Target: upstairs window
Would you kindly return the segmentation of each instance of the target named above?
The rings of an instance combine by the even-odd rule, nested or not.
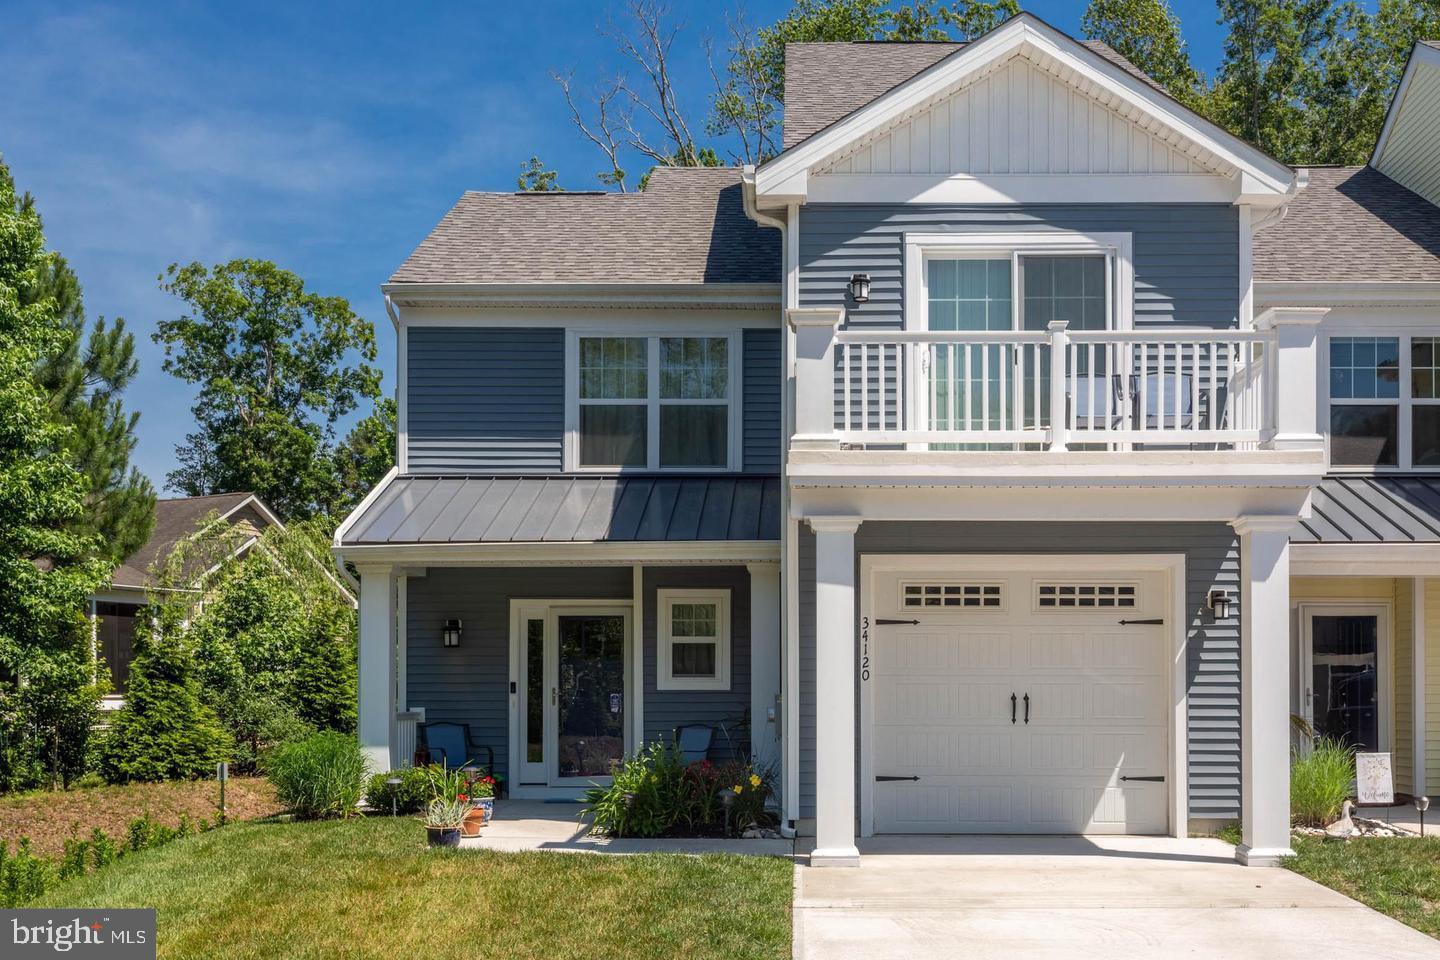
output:
[[[1395,337],[1335,337],[1330,340],[1329,382],[1331,462],[1338,466],[1394,467],[1400,464],[1399,435],[1401,403],[1400,339]]]
[[[684,336],[619,336],[575,334],[573,388],[571,466],[584,470],[639,469],[693,471],[734,469],[737,444],[734,434],[738,426],[734,405],[737,377],[735,339],[731,334]]]

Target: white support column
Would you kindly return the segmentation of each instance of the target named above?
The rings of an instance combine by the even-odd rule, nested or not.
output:
[[[1271,367],[1275,374],[1275,382],[1267,386],[1274,404],[1275,434],[1266,446],[1276,449],[1317,449],[1323,447],[1323,438],[1318,430],[1317,327],[1330,308],[1322,307],[1283,307],[1269,310],[1257,319],[1256,325],[1259,330],[1274,330],[1276,335],[1276,361]]]
[[[632,669],[630,702],[624,707],[629,712],[631,727],[631,744],[629,753],[636,754],[645,746],[644,707],[645,619],[644,586],[644,566],[636,563],[632,568],[632,626],[633,638],[631,654]]]
[[[859,866],[859,853],[855,843],[855,600],[855,566],[854,535],[861,521],[859,517],[812,517],[808,521],[815,534],[816,572],[816,847],[810,857],[810,866]]]
[[[778,769],[780,765],[780,723],[779,710],[781,682],[781,594],[780,565],[776,563],[752,563],[747,566],[750,576],[750,630],[751,694],[750,721],[752,753],[758,766]]]
[[[391,754],[392,732],[395,716],[396,589],[394,571],[390,565],[357,565],[361,582],[358,618],[359,632],[358,657],[358,724],[359,742],[371,773],[389,771],[393,765]]]
[[[1242,842],[1235,854],[1240,863],[1255,866],[1278,866],[1282,857],[1290,855],[1289,767],[1290,759],[1289,677],[1289,535],[1296,522],[1295,517],[1249,516],[1233,521],[1241,543],[1241,677],[1240,688],[1241,714]]]
[[[833,448],[837,442],[835,435],[835,333],[844,317],[844,310],[837,308],[795,308],[786,311],[787,322],[795,334],[795,431],[790,441],[790,448]]]
[[[1426,595],[1427,577],[1415,577],[1412,581],[1412,633],[1413,763],[1413,789],[1417,795],[1427,795],[1426,720],[1426,648],[1427,644],[1426,627]]]

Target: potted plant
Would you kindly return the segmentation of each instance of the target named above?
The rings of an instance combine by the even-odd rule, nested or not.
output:
[[[466,818],[471,808],[467,801],[436,799],[429,804],[424,821],[427,832],[427,841],[430,846],[447,847],[458,847]]]
[[[494,777],[488,774],[477,774],[469,782],[467,789],[467,795],[470,803],[480,815],[480,825],[487,823],[492,819],[496,788],[496,783]],[[476,830],[478,834],[478,825]]]

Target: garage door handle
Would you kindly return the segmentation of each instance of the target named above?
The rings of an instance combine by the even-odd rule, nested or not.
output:
[[[915,781],[919,780],[920,776],[901,776],[877,775],[874,779],[878,782]]]
[[[1016,723],[1017,698],[1013,691],[1010,698],[1011,702],[1011,719],[1012,725]]]
[[[1122,782],[1165,782],[1165,776],[1122,776],[1118,778]]]
[[[1027,692],[1023,699],[1024,703],[1024,721],[1028,726],[1030,709],[1030,698]]]

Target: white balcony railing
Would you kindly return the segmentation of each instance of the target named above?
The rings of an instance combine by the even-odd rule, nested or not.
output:
[[[1255,331],[1196,329],[1070,332],[1062,322],[1043,332],[840,331],[819,321],[797,322],[797,442],[807,444],[954,450],[1089,450],[1182,447],[1193,449],[1252,449],[1270,446],[1277,435],[1280,360],[1283,343],[1278,328]],[[1313,326],[1295,342],[1313,369]]]

